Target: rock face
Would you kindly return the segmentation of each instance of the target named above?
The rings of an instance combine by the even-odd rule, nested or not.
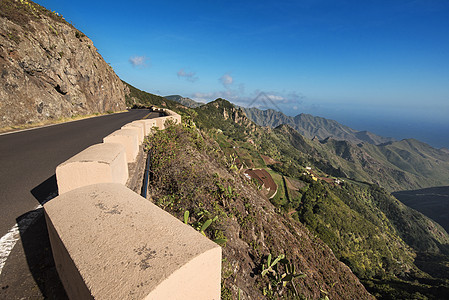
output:
[[[49,11],[33,2],[24,0],[3,0],[0,4],[0,127],[10,126],[84,114],[112,111],[119,111],[126,108],[125,102],[124,85],[110,66],[106,63],[93,45],[92,41],[57,14]]]

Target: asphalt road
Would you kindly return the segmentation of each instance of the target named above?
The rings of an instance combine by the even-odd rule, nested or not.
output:
[[[101,143],[103,138],[125,124],[144,117],[149,114],[149,110],[131,110],[130,112],[107,115],[25,131],[0,136],[0,236],[4,235],[16,222],[17,217],[35,208],[43,198],[52,191],[37,188],[43,183],[54,175],[57,166],[69,158],[93,144]],[[154,117],[156,113],[148,117]],[[52,182],[47,185],[50,187]]]
[[[4,236],[17,222],[49,197],[57,193],[55,170],[58,165],[79,152],[92,145],[101,142],[104,137],[128,123],[138,119],[158,117],[160,113],[151,113],[147,110],[132,110],[128,112],[102,116],[14,133],[0,136],[0,237]],[[42,233],[37,231],[46,231],[44,217],[41,217],[37,224],[27,233],[20,231],[21,238],[8,259],[1,276],[2,290],[1,295],[10,290],[9,296],[16,293],[10,289],[23,288],[10,286],[24,282],[18,273],[29,272],[33,273],[34,266],[30,263],[30,254],[37,252],[34,248],[48,247],[47,242],[40,241]],[[6,277],[16,277],[13,284],[7,283]],[[43,259],[37,257],[36,262]],[[32,275],[36,282],[36,274]],[[35,234],[29,233],[36,230]],[[21,246],[23,249],[15,249]],[[26,236],[27,242],[23,241]]]

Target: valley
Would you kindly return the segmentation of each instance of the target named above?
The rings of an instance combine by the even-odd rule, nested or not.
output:
[[[419,140],[384,137],[368,131],[359,131],[332,120],[303,113],[292,117],[277,111],[240,107],[223,98],[215,97],[205,104],[180,95],[162,96],[146,92],[122,80],[102,57],[87,36],[58,14],[28,0],[5,0],[0,3],[0,81],[0,126],[6,128],[29,126],[90,115],[105,114],[109,115],[70,124],[75,132],[60,133],[70,141],[60,145],[52,144],[65,139],[44,134],[45,139],[32,133],[51,132],[48,128],[21,133],[28,139],[15,145],[13,135],[3,138],[10,153],[30,152],[27,142],[41,139],[56,152],[38,148],[47,155],[29,156],[26,164],[45,173],[36,183],[19,186],[17,179],[8,177],[21,158],[8,153],[3,159],[2,182],[15,182],[4,201],[5,232],[29,210],[45,200],[36,193],[36,188],[51,185],[52,196],[56,195],[54,170],[56,165],[111,131],[129,121],[150,116],[145,109],[153,107],[169,109],[182,116],[181,124],[167,122],[166,130],[150,129],[143,148],[150,155],[148,167],[150,175],[147,200],[179,219],[183,226],[190,226],[220,246],[222,252],[221,299],[449,299],[449,150],[437,149]],[[36,276],[35,251],[15,249],[13,259],[20,261],[20,272],[14,272],[15,262],[8,260],[8,272],[2,274],[2,291],[13,298],[52,298],[50,279],[63,289],[54,270],[53,258],[47,242],[48,235],[42,214],[36,232],[19,233],[27,238],[26,243],[46,242],[39,253],[50,275]],[[34,286],[32,294],[24,295],[10,288],[9,280]],[[180,70],[177,74],[180,85],[198,80],[195,72]],[[227,72],[218,81],[233,98],[233,77]],[[145,56],[129,60],[137,72],[145,68]],[[15,193],[28,201],[23,205],[13,199]],[[94,124],[97,130],[89,130],[82,124]],[[65,124],[51,127],[55,130],[66,128]],[[125,114],[110,114],[132,108]],[[21,272],[28,268],[34,273]]]
[[[430,299],[441,299],[447,293],[448,285],[447,271],[449,236],[441,226],[430,219],[404,205],[389,194],[388,189],[394,186],[404,186],[400,179],[394,177],[387,181],[379,179],[373,184],[364,179],[376,180],[372,173],[360,177],[360,170],[366,169],[367,162],[359,169],[343,165],[336,167],[334,162],[341,161],[355,163],[363,156],[353,154],[354,149],[362,147],[343,141],[334,141],[330,139],[323,141],[309,140],[296,133],[291,127],[283,125],[270,129],[255,126],[240,111],[225,100],[219,99],[194,110],[192,118],[198,126],[216,140],[226,155],[236,154],[236,161],[245,166],[266,167],[278,186],[278,193],[269,201],[279,209],[279,213],[288,216],[292,222],[299,222],[305,225],[329,246],[337,257],[351,268],[364,284],[367,289],[380,299],[408,299],[421,296]],[[379,163],[383,150],[372,150],[383,147],[389,149],[392,143],[388,143],[380,146],[369,145],[373,157],[380,159],[376,162],[378,174],[389,174],[393,168],[398,169],[399,163],[391,163],[385,158]],[[436,155],[445,155],[424,144],[413,141],[407,142],[403,141],[398,143],[402,149],[407,149],[411,154],[420,149],[421,159],[425,159],[424,151],[436,151]],[[433,280],[433,285],[446,286],[442,289],[429,287],[429,280]],[[347,176],[343,169],[352,168],[352,178]],[[403,163],[401,172],[412,174]],[[322,147],[328,143],[333,143],[332,150]],[[293,189],[290,181],[297,182]],[[409,182],[410,186],[418,186],[414,184]],[[312,165],[312,169],[305,168]]]
[[[445,230],[449,232],[449,186],[443,186],[441,187],[435,187],[422,189],[418,190],[400,191],[391,194],[406,205],[420,212],[433,220],[442,226]]]

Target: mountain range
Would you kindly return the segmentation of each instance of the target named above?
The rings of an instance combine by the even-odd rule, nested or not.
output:
[[[274,128],[280,125],[289,125],[302,135],[310,139],[317,138],[323,140],[329,137],[335,139],[348,141],[354,143],[368,143],[376,145],[395,141],[394,138],[380,136],[368,131],[358,131],[337,122],[333,120],[302,113],[293,117],[285,115],[284,113],[271,109],[263,110],[253,107],[248,108],[241,107],[248,117],[251,120],[258,125]],[[205,104],[177,95],[172,96],[165,96],[167,99],[178,102],[187,107],[195,108]]]
[[[325,139],[329,137],[339,140],[345,140],[354,143],[359,143],[363,142],[373,144],[375,145],[394,141],[396,139],[385,137],[383,137],[367,131],[357,131],[347,126],[341,124],[336,121],[307,114],[299,114],[293,117],[285,115],[281,112],[270,109],[262,110],[253,107],[249,108],[243,108],[242,108],[250,119],[260,126],[265,126],[273,128],[283,124],[289,125],[304,136],[310,139],[315,137],[321,140]]]
[[[167,96],[164,96],[164,98],[174,101],[178,102],[187,107],[194,108],[198,107],[205,104],[206,103],[197,102],[189,98],[183,97],[179,95],[171,95]]]
[[[154,203],[182,220],[186,210],[190,212],[190,225],[200,229],[208,219],[210,227],[204,234],[223,246],[222,277],[222,298],[269,299],[338,299],[369,298],[373,295],[380,299],[442,299],[449,294],[449,236],[445,229],[428,217],[397,200],[390,192],[449,184],[449,150],[435,149],[424,143],[411,139],[398,141],[365,131],[356,131],[335,121],[304,114],[290,117],[276,111],[237,107],[225,99],[217,99],[205,105],[178,95],[164,97],[144,92],[121,80],[101,57],[87,37],[59,16],[30,1],[3,0],[0,4],[0,28],[1,104],[0,126],[6,126],[75,114],[155,106],[172,109],[182,115],[183,123],[148,136],[147,147],[162,155],[152,157],[153,179],[150,190]],[[243,176],[242,171],[247,168],[264,168],[278,185],[277,194],[270,200],[261,193],[257,184]],[[418,196],[424,192],[434,195],[440,191],[415,191],[408,202],[423,207]],[[279,257],[277,266],[267,273],[266,267],[272,258]]]
[[[411,299],[423,294],[423,298],[438,299],[443,296],[433,288],[426,290],[424,286],[430,275],[449,289],[447,261],[449,262],[449,236],[443,228],[432,220],[398,201],[384,189],[402,189],[406,186],[415,186],[423,184],[436,184],[431,178],[437,178],[439,172],[443,172],[443,183],[449,184],[448,169],[432,170],[436,165],[429,167],[431,163],[448,163],[449,157],[443,152],[413,139],[376,145],[365,143],[358,145],[329,138],[321,141],[317,139],[310,140],[288,125],[280,125],[272,129],[256,125],[248,118],[243,110],[222,99],[217,99],[188,113],[201,130],[209,133],[219,144],[226,155],[235,155],[244,166],[265,167],[289,180],[300,180],[303,188],[295,190],[278,181],[284,191],[270,201],[283,212],[304,224],[330,247],[336,256],[353,270],[371,292],[381,299]],[[327,180],[313,181],[305,174],[306,166],[312,169],[316,176]],[[280,163],[267,166],[258,158],[262,154]],[[341,186],[332,185],[333,177],[345,181]],[[417,285],[413,286],[410,281],[416,280]]]
[[[308,145],[321,160],[333,166],[333,170],[329,170],[333,175],[342,176],[364,182],[375,183],[391,191],[397,191],[449,184],[449,153],[443,149],[435,149],[427,144],[414,139],[406,139],[399,141],[389,138],[382,137],[367,131],[357,131],[335,121],[306,114],[300,114],[294,117],[287,116],[283,113],[272,110],[261,110],[254,108],[235,107],[241,110],[240,115],[246,115],[248,119],[261,126],[273,128],[276,132],[281,130],[291,143],[298,145],[298,141],[304,137],[308,140],[301,145]],[[194,106],[200,109],[207,107],[196,102]],[[190,107],[194,101],[189,99],[186,106]],[[178,103],[181,96],[171,98]]]

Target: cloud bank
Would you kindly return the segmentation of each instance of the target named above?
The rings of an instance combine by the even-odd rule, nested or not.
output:
[[[145,56],[133,56],[129,58],[129,61],[133,67],[146,67],[148,66],[147,62],[149,59]]]
[[[239,106],[248,107],[255,107],[263,110],[268,109],[273,109],[279,111],[292,112],[298,110],[304,106],[303,101],[305,98],[302,94],[295,92],[288,92],[284,91],[280,92],[274,91],[264,91],[258,89],[246,94],[244,83],[237,84],[232,76],[228,72],[218,79],[225,89],[224,90],[208,92],[198,92],[191,94],[191,98],[201,102],[209,102],[219,98],[225,99]]]
[[[234,80],[232,76],[228,73],[225,74],[218,79],[225,88],[229,88],[232,84]]]
[[[195,72],[187,72],[183,69],[180,69],[177,73],[178,78],[182,78],[190,82],[194,82],[198,80],[200,78],[198,77],[197,77]]]

